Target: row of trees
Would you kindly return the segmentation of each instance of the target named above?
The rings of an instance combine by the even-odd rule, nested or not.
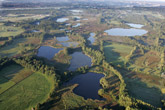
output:
[[[99,50],[95,50],[91,48],[87,47],[84,45],[83,44],[82,49],[84,53],[92,58],[92,61],[93,65],[98,65],[102,63],[102,61],[106,58],[104,56]]]
[[[13,58],[13,62],[14,61],[18,64],[19,64],[24,67],[29,69],[35,72],[39,72],[48,75],[46,76],[50,76],[54,78],[54,87],[57,88],[58,88],[59,83],[60,81],[60,77],[56,72],[56,68],[52,66],[49,66],[45,64],[44,63],[43,61],[31,56],[27,56],[25,57]]]
[[[120,81],[119,95],[119,99],[118,100],[115,98],[121,106],[127,107],[125,108],[131,110],[140,109],[156,109],[155,107],[150,104],[147,103],[142,101],[143,100],[140,100],[130,97],[128,93],[127,92],[126,88],[126,84],[124,80],[124,79],[119,71],[118,71],[108,63],[105,61],[104,60],[102,66],[104,69],[104,73],[108,74],[111,73],[115,74],[118,78]],[[100,90],[99,92],[103,94],[104,91],[105,90],[107,89],[108,85],[107,86],[108,80],[107,82],[105,77],[103,80],[102,78],[101,84],[103,85],[104,89],[104,90]],[[112,96],[114,97],[116,96],[113,96],[113,93]]]

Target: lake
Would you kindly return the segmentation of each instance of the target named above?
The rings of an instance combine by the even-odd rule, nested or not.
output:
[[[83,12],[83,10],[69,10],[74,13],[79,13]]]
[[[60,22],[64,22],[70,19],[68,18],[59,18],[55,21]]]
[[[32,32],[36,33],[41,31],[36,30],[32,30],[31,32]]]
[[[81,75],[76,76],[66,84],[79,84],[78,87],[76,87],[73,91],[74,93],[83,97],[86,99],[90,98],[95,100],[96,99],[100,100],[104,100],[104,98],[101,98],[98,94],[98,90],[102,88],[100,85],[100,83],[99,83],[101,78],[105,76],[102,74],[87,72],[89,73],[83,74],[79,74]]]
[[[139,24],[127,23],[125,23],[131,27],[136,28],[141,28],[145,25]]]
[[[69,37],[67,36],[63,36],[65,37],[56,37],[57,41],[62,42],[68,41],[69,39]]]
[[[137,29],[131,28],[131,29],[117,28],[112,28],[114,29],[110,29],[103,32],[109,33],[108,34],[108,35],[115,36],[141,36],[147,33],[148,31],[141,29]]]
[[[91,43],[92,45],[95,41],[95,37],[94,39],[95,33],[90,33],[90,37],[88,39]]]
[[[74,71],[78,68],[83,66],[87,66],[86,65],[90,67],[92,65],[91,58],[87,56],[81,52],[75,52],[71,55],[72,57],[70,67],[69,66],[68,70],[73,71]]]
[[[72,27],[76,28],[74,27],[79,27],[81,24],[82,23],[78,23]]]
[[[69,26],[72,24],[69,23],[64,25]]]
[[[49,60],[51,60],[55,55],[57,53],[64,48],[55,48],[48,46],[41,46],[38,50],[37,56],[47,58]]]
[[[74,42],[64,42],[60,43],[62,46],[67,47],[78,47],[76,46],[80,43]]]

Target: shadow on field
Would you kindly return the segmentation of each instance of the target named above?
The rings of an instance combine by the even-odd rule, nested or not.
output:
[[[147,84],[147,83],[142,82],[140,78],[136,77],[135,78],[136,74],[134,72],[126,71],[128,70],[120,69],[118,67],[118,69],[122,74],[123,78],[124,77],[126,85],[126,87],[128,91],[129,95],[135,98],[139,99],[152,105],[156,107],[161,107],[161,98],[162,100],[161,95],[162,93],[161,92],[158,88],[154,87],[149,87]]]
[[[105,43],[104,45],[104,49],[106,60],[106,61],[111,62],[112,62],[112,64],[118,65],[118,64],[123,66],[124,65],[124,61],[121,61],[120,57],[122,56],[117,52],[114,51],[115,48],[113,47],[106,47],[113,44],[111,43]]]
[[[57,101],[58,102],[61,100],[62,94],[70,90],[70,89],[67,88],[63,90],[60,90],[51,96],[52,97],[51,100],[48,101],[41,105],[41,106],[40,110],[49,110],[49,109],[54,107],[58,105]]]

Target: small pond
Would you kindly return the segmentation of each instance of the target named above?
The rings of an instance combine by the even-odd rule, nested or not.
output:
[[[70,19],[68,18],[59,18],[55,21],[60,22],[64,22]]]
[[[127,23],[125,23],[131,27],[136,28],[141,28],[145,25],[139,24]]]
[[[76,46],[80,43],[74,42],[64,42],[60,43],[62,46],[67,47],[78,47]]]
[[[64,25],[69,26],[72,24],[68,23]]]
[[[51,60],[55,55],[57,53],[61,50],[63,49],[61,48],[55,48],[48,46],[41,46],[38,50],[37,56],[47,58],[49,60]]]
[[[142,29],[137,29],[131,28],[131,29],[117,28],[112,28],[114,29],[110,29],[103,32],[109,33],[108,34],[108,35],[115,36],[141,36],[147,33],[147,31]]]
[[[85,20],[89,20],[86,18],[82,19]]]
[[[83,10],[69,10],[74,13],[79,13],[83,12]]]
[[[78,23],[72,27],[76,28],[74,27],[79,27],[81,24],[82,23]]]
[[[41,31],[36,30],[32,30],[31,32],[32,32],[36,33]]]
[[[93,99],[104,100],[104,98],[100,97],[98,94],[98,90],[102,88],[100,85],[100,83],[99,83],[101,78],[105,76],[102,74],[87,72],[89,73],[83,74],[81,74],[75,77],[66,84],[79,84],[73,91],[74,93],[83,97],[86,99],[90,98]]]
[[[56,37],[57,41],[62,42],[68,41],[69,39],[69,37],[67,36],[63,36],[65,37]]]
[[[95,33],[90,33],[90,37],[88,39],[91,43],[92,45],[95,41],[95,37],[94,39]]]
[[[81,52],[75,52],[71,55],[72,57],[70,66],[68,70],[73,71],[74,71],[78,68],[83,66],[87,66],[86,65],[90,67],[92,63],[91,60],[92,59]]]

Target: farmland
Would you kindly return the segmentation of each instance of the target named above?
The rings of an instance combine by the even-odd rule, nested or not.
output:
[[[0,105],[1,105],[1,109],[15,109],[20,110],[25,109],[29,109],[33,107],[37,104],[39,103],[43,103],[48,97],[49,92],[50,94],[51,86],[52,86],[46,77],[40,73],[33,73],[31,76],[22,81],[11,88],[2,94],[1,93],[0,98],[2,101]],[[6,98],[9,97],[10,97],[10,99]]]
[[[4,37],[15,36],[20,34],[24,32],[24,31],[21,27],[9,26],[5,26],[2,22],[0,25],[0,37]]]

